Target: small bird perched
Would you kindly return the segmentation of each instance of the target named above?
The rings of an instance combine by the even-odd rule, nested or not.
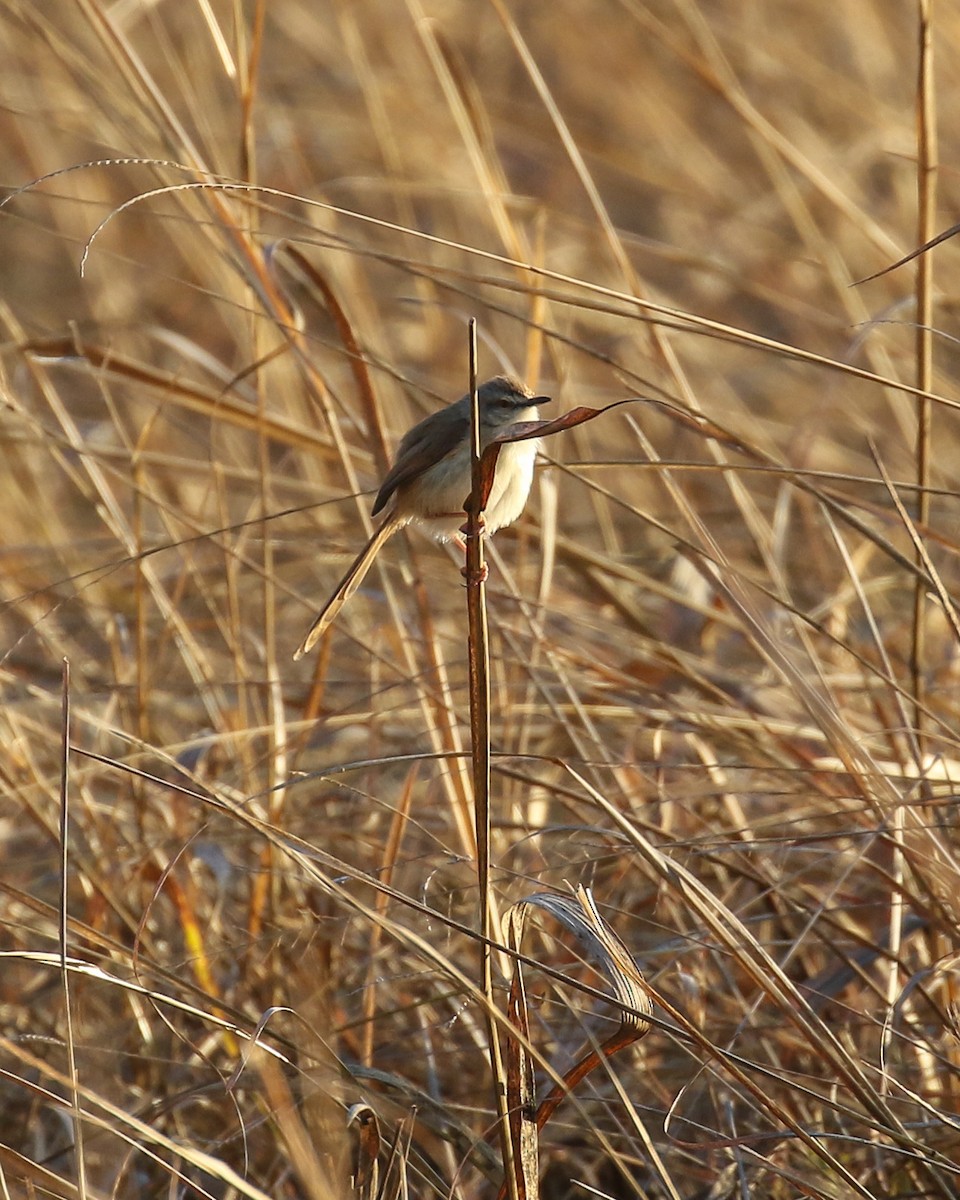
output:
[[[371,514],[376,516],[393,500],[389,513],[360,552],[321,611],[295,653],[297,660],[310,651],[361,583],[379,550],[394,533],[412,522],[424,525],[441,541],[457,537],[464,517],[463,505],[472,490],[470,420],[471,400],[469,392],[451,405],[432,414],[411,428],[400,442],[393,465],[381,484]],[[530,439],[501,446],[492,487],[484,510],[485,531],[490,534],[516,520],[523,510],[532,484],[538,440]],[[500,375],[478,386],[481,453],[495,437],[516,423],[539,419],[538,405],[550,402],[550,397],[534,394],[522,382]]]

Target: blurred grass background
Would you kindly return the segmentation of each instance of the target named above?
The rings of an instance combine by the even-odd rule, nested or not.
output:
[[[465,613],[457,556],[414,534],[395,541],[313,658],[290,659],[318,604],[364,539],[371,492],[404,428],[466,388],[466,319],[479,319],[483,376],[510,369],[566,408],[648,397],[547,443],[527,515],[491,544],[494,883],[500,904],[585,882],[656,988],[703,1036],[692,1043],[671,1020],[584,1082],[543,1130],[543,1196],[955,1196],[960,1155],[954,962],[957,921],[957,419],[956,248],[948,241],[927,259],[854,287],[953,221],[958,205],[959,8],[868,0],[576,0],[185,1],[11,0],[0,9],[0,165],[2,552],[0,1168],[9,1195],[359,1195],[347,1108],[366,1103],[398,1157],[381,1156],[385,1196],[494,1196],[500,1181],[492,1094],[473,980],[476,894],[468,772]],[[577,984],[592,978],[545,924],[527,950],[556,973],[535,981],[534,1044],[559,1072],[617,1019]],[[72,1027],[67,1027],[59,932],[61,781],[70,800],[67,885]],[[933,228],[918,219],[918,179],[935,146],[918,135],[918,108],[940,134]],[[919,502],[916,383],[933,396],[926,508]],[[682,880],[651,864],[676,862],[700,880],[724,937]],[[63,771],[62,660],[69,660],[72,748]],[[283,1060],[283,1078],[247,1059],[252,1034]],[[924,101],[917,56],[925,16],[934,49]],[[295,1151],[298,1129],[312,1147],[314,1172]],[[731,1055],[758,1090],[733,1077]]]

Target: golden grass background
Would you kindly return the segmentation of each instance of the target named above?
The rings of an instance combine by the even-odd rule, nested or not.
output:
[[[957,1194],[960,1078],[952,974],[957,922],[957,499],[955,247],[855,287],[955,219],[960,18],[956,5],[847,0],[375,2],[10,3],[0,8],[2,490],[0,1176],[9,1195],[352,1195],[355,1145],[346,1110],[366,1103],[398,1155],[381,1154],[383,1195],[494,1196],[501,1178],[477,981],[476,890],[467,760],[466,621],[457,557],[415,535],[394,542],[314,658],[290,661],[317,604],[356,550],[384,459],[409,422],[465,390],[467,318],[479,320],[483,376],[508,368],[555,397],[555,410],[647,397],[547,443],[528,514],[491,544],[493,886],[500,909],[531,894],[586,883],[656,990],[701,1037],[660,1009],[661,1026],[582,1084],[542,1131],[543,1196],[949,1196]],[[617,1021],[582,985],[598,979],[546,920],[526,949],[550,971],[530,980],[534,1045],[556,1072]],[[939,134],[933,227],[918,218],[918,168],[936,147],[918,133],[918,107]],[[918,502],[917,383],[931,395],[928,510]],[[68,971],[59,956],[62,791],[67,803]],[[70,749],[63,757],[62,660],[70,661]],[[918,47],[925,18],[935,53],[919,85]],[[278,1059],[250,1056],[254,1034]]]

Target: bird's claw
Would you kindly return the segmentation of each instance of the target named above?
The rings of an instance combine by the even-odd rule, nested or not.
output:
[[[479,575],[475,577],[476,583],[478,584],[486,582],[489,574],[489,569],[487,564],[483,563],[480,569]],[[469,569],[466,565],[460,569],[462,575],[467,581],[469,585],[471,578]]]

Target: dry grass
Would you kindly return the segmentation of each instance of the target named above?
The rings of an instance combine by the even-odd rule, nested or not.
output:
[[[313,659],[290,660],[318,602],[358,545],[383,459],[411,419],[465,390],[467,317],[480,326],[482,375],[508,367],[570,406],[651,397],[550,441],[527,516],[490,546],[492,886],[496,908],[586,882],[660,999],[651,1033],[579,1084],[541,1133],[542,1195],[640,1197],[955,1196],[960,1165],[960,1062],[953,973],[958,917],[958,497],[960,364],[954,328],[955,247],[855,287],[956,217],[960,11],[936,5],[929,87],[918,85],[919,5],[862,0],[614,0],[272,3],[11,0],[0,11],[0,181],[9,191],[63,168],[105,159],[15,194],[0,212],[2,547],[0,1179],[8,1195],[224,1196],[375,1195],[352,1175],[378,1124],[382,1195],[493,1197],[503,1177],[482,1002],[468,740],[466,615],[457,562],[420,538],[397,539]],[[525,942],[539,1092],[617,1024],[574,943],[536,918]],[[935,217],[918,218],[918,179],[939,148]],[[71,664],[69,748],[63,755],[62,659]],[[506,1009],[506,958],[493,955],[494,993]],[[918,144],[916,108],[942,136]],[[65,895],[59,823],[67,816]],[[366,1135],[346,1111],[365,1103]]]

